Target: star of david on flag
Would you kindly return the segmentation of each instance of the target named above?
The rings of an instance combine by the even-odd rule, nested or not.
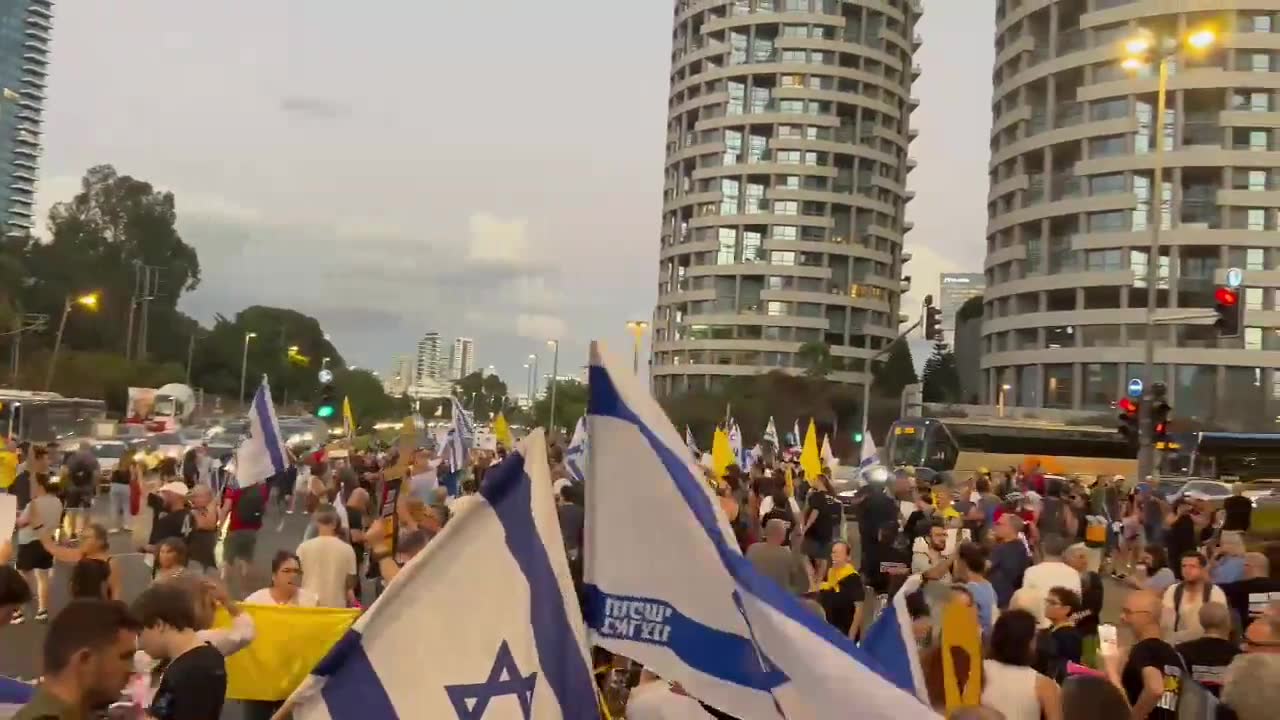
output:
[[[445,686],[446,691],[460,720],[482,720],[491,701],[501,696],[516,696],[524,720],[531,720],[533,696],[537,681],[537,672],[522,676],[510,649],[505,639],[500,646],[486,682]]]

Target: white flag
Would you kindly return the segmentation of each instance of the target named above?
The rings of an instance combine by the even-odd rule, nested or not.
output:
[[[869,432],[864,432],[860,455],[860,460],[859,467],[864,469],[873,465],[881,464],[876,446]]]
[[[477,503],[455,517],[402,571],[292,696],[296,720],[407,720],[421,718],[459,718],[463,720],[596,720],[598,712],[585,635],[555,508],[543,433],[540,429],[530,433],[522,447],[486,473]]]
[[[823,438],[820,450],[820,457],[824,467],[834,469],[839,463],[838,459],[834,456],[829,440],[830,436],[826,434]]]
[[[777,430],[772,415],[768,421],[767,425],[762,438],[763,442],[770,444],[776,449],[780,448]]]
[[[739,551],[732,531],[711,491],[690,462],[679,434],[641,383],[631,376],[629,365],[607,356],[594,344],[590,370],[588,422],[592,440],[585,537],[588,626],[595,644],[639,662],[666,680],[679,682],[691,695],[728,714],[750,720],[767,718],[815,720],[843,712],[864,720],[936,720],[934,712],[884,677],[878,664],[789,593],[758,573]]]
[[[281,438],[281,433],[272,402],[268,383],[265,376],[253,398],[248,414],[250,436],[237,447],[235,462],[235,474],[238,485],[244,487],[258,484],[277,474],[285,471],[288,467],[287,454]]]
[[[588,458],[589,439],[586,427],[585,416],[578,420],[571,441],[564,454],[564,462],[566,470],[574,481],[580,483],[585,481]]]

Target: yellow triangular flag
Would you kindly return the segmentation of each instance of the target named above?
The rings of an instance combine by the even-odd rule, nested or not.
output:
[[[350,404],[349,397],[344,396],[343,407],[343,425],[345,434],[348,439],[353,439],[356,431],[356,426]]]
[[[510,429],[503,413],[499,412],[493,424],[493,430],[496,441],[509,450],[513,449],[514,443]]]
[[[821,473],[822,467],[815,423],[811,417],[805,436],[800,458],[800,463],[806,479],[811,481]]]
[[[717,478],[723,477],[728,467],[735,462],[734,456],[727,433],[721,428],[717,427],[713,438],[712,451],[712,470]]]

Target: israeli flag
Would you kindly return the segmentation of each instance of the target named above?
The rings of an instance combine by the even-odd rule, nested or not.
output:
[[[693,457],[697,460],[700,459],[702,454],[696,443],[688,425],[686,425],[685,438],[685,443]]]
[[[797,420],[793,421],[793,432],[791,438],[793,448],[794,447],[800,447],[803,441],[803,436],[801,436],[797,418]]]
[[[254,396],[248,414],[250,436],[237,447],[235,459],[235,476],[239,487],[246,487],[258,484],[277,474],[285,471],[288,466],[288,456],[284,447],[267,380],[265,376]]]
[[[458,399],[451,396],[452,410],[452,418],[449,432],[450,436],[446,441],[446,452],[442,454],[450,461],[450,466],[455,470],[467,467],[468,458],[475,441],[476,434],[474,421],[470,413],[466,411]]]
[[[777,430],[772,415],[768,421],[767,425],[762,438],[763,443],[771,444],[776,449],[780,448]]]
[[[744,450],[742,434],[740,428],[736,422],[731,419],[728,434],[730,448],[736,463],[740,469],[746,470],[748,459]]]
[[[553,501],[543,431],[533,431],[518,449],[486,473],[476,504],[457,516],[410,562],[289,699],[296,720],[392,720],[416,718],[456,718],[460,720],[508,720],[597,719],[598,712],[585,635]]]
[[[566,450],[564,463],[567,471],[574,482],[581,483],[585,481],[586,477],[587,457],[589,445],[585,416],[578,420],[570,444]]]
[[[0,675],[0,718],[8,718],[17,713],[20,708],[32,700],[35,694],[36,686],[32,684]]]
[[[880,613],[869,629],[860,647],[877,660],[885,677],[902,689],[913,694],[924,703],[928,704],[928,695],[924,680],[916,642],[912,630],[912,623],[906,602],[908,596],[920,589],[923,576],[914,575],[906,579],[893,598],[890,606]]]
[[[678,433],[626,364],[606,355],[596,344],[592,346],[587,424],[592,437],[590,479],[586,484],[585,571],[588,625],[593,643],[640,662],[662,678],[679,683],[693,696],[729,715],[751,720],[766,718],[811,719],[829,716],[834,708],[845,708],[865,720],[923,720],[937,717],[928,707],[880,675],[878,666],[846,637],[799,603],[798,599],[758,573],[742,555],[718,503],[689,460]]]
[[[879,458],[878,451],[872,438],[869,432],[864,431],[860,455],[859,469],[865,469],[873,465],[882,464]]]

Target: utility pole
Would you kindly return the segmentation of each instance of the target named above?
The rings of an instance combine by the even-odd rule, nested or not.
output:
[[[29,331],[41,331],[47,327],[49,315],[41,313],[25,313],[18,320],[18,326],[15,330],[15,334],[11,359],[11,382],[14,387],[18,388],[22,335]]]
[[[193,362],[195,341],[196,341],[197,330],[193,328],[190,335],[186,371],[186,384],[190,386],[192,378],[192,368]]]
[[[133,345],[135,316],[141,290],[141,272],[142,266],[140,262],[136,260],[132,262],[135,272],[135,283],[134,288],[129,305],[125,349],[125,356],[126,360],[132,360],[134,351]]]
[[[143,265],[143,293],[141,298],[142,306],[139,336],[139,346],[137,359],[141,362],[145,362],[147,358],[147,344],[149,329],[149,309],[150,301],[157,298],[161,279],[159,266]]]

